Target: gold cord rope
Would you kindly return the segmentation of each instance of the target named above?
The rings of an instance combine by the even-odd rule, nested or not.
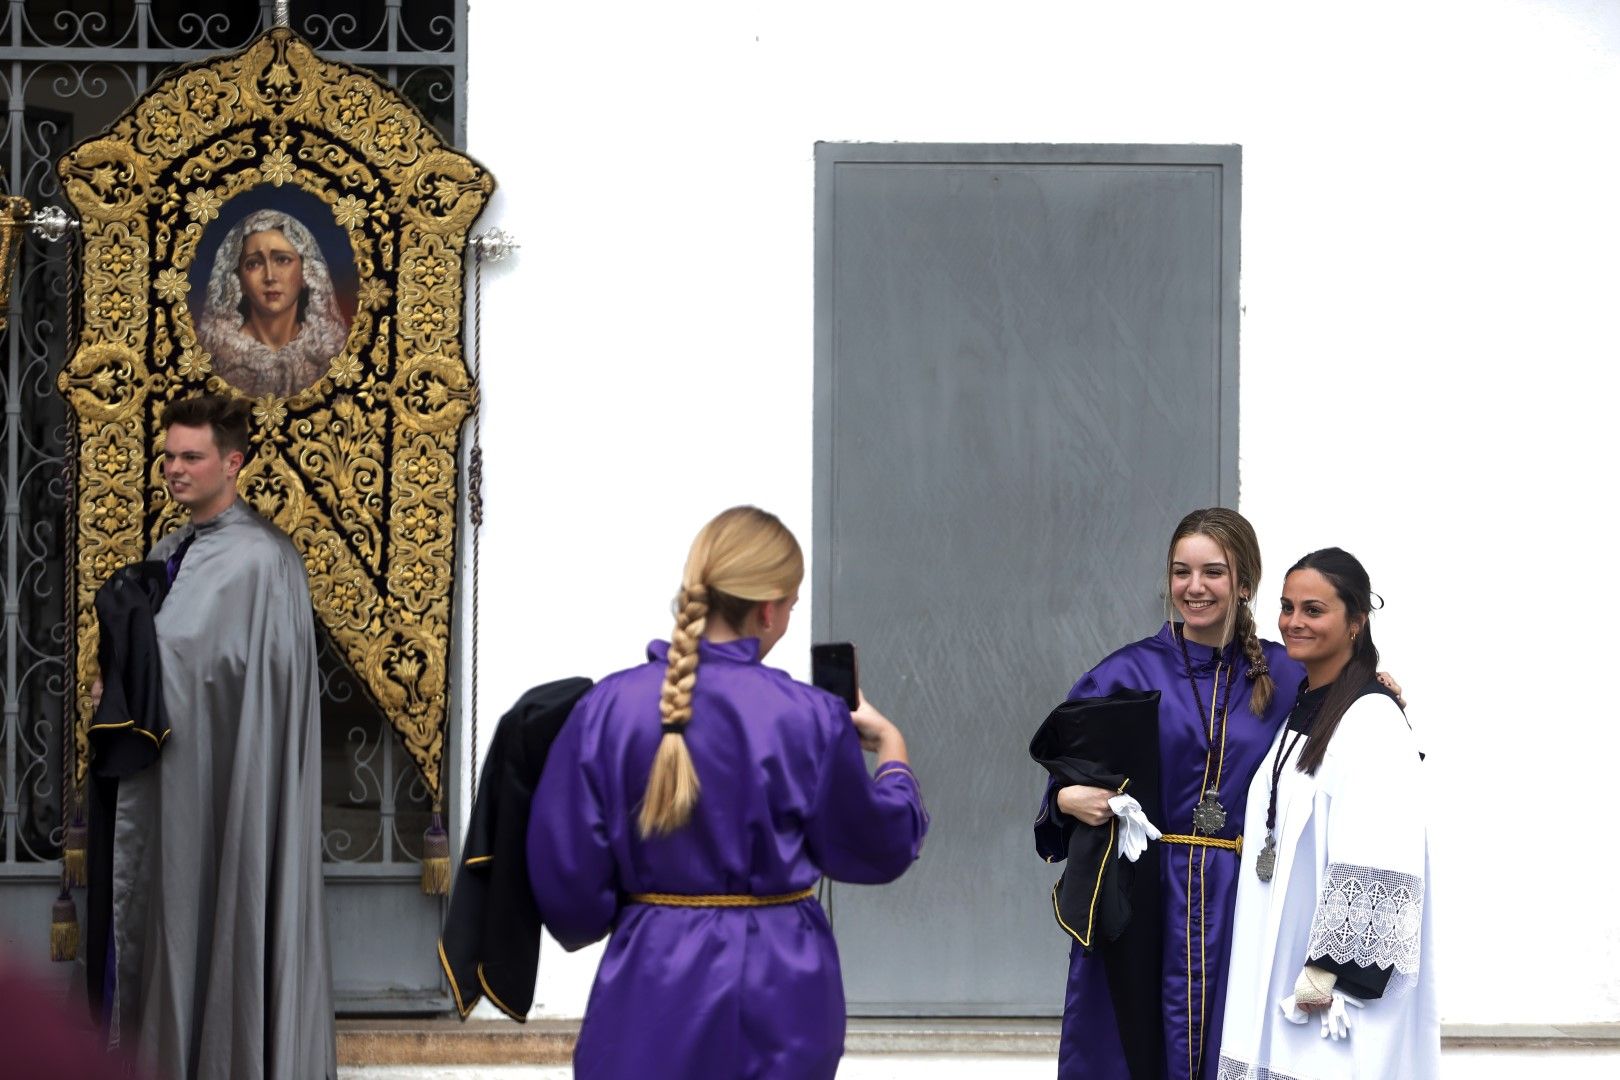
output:
[[[1164,843],[1201,847],[1211,847],[1234,851],[1241,855],[1243,843],[1242,836],[1232,839],[1208,837],[1198,835],[1167,834],[1160,836],[1160,841]]]
[[[745,894],[698,894],[638,893],[629,895],[629,902],[657,906],[696,908],[738,908],[788,905],[812,898],[815,891],[814,886],[790,893],[760,896]]]

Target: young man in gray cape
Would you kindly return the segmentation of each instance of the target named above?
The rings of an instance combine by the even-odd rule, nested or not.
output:
[[[315,634],[305,567],[290,539],[239,499],[235,480],[248,448],[249,403],[222,395],[172,401],[165,411],[164,475],[171,497],[190,510],[190,521],[155,544],[148,559],[166,563],[171,584],[155,620],[165,708],[173,728],[154,765],[120,782],[113,859],[114,1040],[129,1048],[159,1076],[176,1080],[305,1080],[337,1076],[321,864],[320,721]]]

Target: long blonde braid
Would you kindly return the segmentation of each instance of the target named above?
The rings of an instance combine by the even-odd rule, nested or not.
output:
[[[677,599],[677,612],[659,704],[663,732],[651,769],[647,791],[638,817],[642,836],[666,835],[690,820],[701,787],[683,733],[691,717],[692,696],[699,659],[699,641],[706,628],[708,612],[707,589],[701,584],[684,585]]]
[[[1269,667],[1259,639],[1255,620],[1247,599],[1240,599],[1238,604],[1235,636],[1240,641],[1242,650],[1248,662],[1248,673],[1252,683],[1250,703],[1253,714],[1262,717],[1274,697],[1275,683],[1269,673]]]
[[[740,623],[734,610],[746,611],[752,604],[785,598],[796,591],[803,576],[803,557],[795,537],[773,514],[746,505],[725,510],[699,531],[688,558],[676,604],[676,617],[659,704],[663,733],[649,774],[647,790],[637,819],[642,837],[667,835],[690,821],[702,788],[684,734],[692,718],[692,703],[700,656],[699,645],[716,604],[720,619]]]

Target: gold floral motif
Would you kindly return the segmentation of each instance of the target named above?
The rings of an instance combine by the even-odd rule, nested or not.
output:
[[[349,341],[323,378],[292,396],[255,399],[253,451],[238,478],[243,498],[288,533],[304,558],[317,617],[401,736],[431,791],[438,792],[446,717],[458,492],[458,432],[478,396],[461,357],[462,277],[467,232],[495,186],[486,170],[446,145],[399,94],[365,71],[322,59],[286,28],[271,28],[241,51],[163,78],[102,136],[78,145],[57,164],[64,190],[83,221],[85,278],[81,335],[59,380],[77,428],[75,671],[81,777],[98,632],[92,598],[106,578],[185,520],[163,487],[160,419],[166,402],[207,389],[229,391],[198,341],[191,305],[192,265],[232,199],[257,187],[297,187],[321,200],[347,235],[360,276]]]
[[[207,188],[196,188],[187,193],[185,207],[187,215],[194,221],[200,224],[205,224],[217,218],[223,201],[217,193]]]
[[[350,194],[340,197],[334,205],[334,215],[339,225],[345,228],[354,228],[363,222],[370,213],[364,201],[354,195]]]
[[[168,267],[159,272],[154,283],[154,288],[160,299],[173,303],[183,300],[190,290],[190,283],[184,274],[172,267]]]
[[[296,168],[290,156],[283,150],[279,149],[266,156],[261,171],[265,179],[276,186],[280,186],[291,180],[295,174]]]
[[[338,78],[328,85],[317,89],[315,97],[335,136],[350,146],[366,148],[373,163],[380,167],[392,169],[417,161],[429,147],[425,125],[412,109],[378,108],[381,96],[393,93],[365,76],[355,74]]]
[[[358,301],[360,306],[368,310],[378,310],[387,306],[392,298],[392,290],[383,282],[375,278],[368,278],[361,282],[358,292]]]

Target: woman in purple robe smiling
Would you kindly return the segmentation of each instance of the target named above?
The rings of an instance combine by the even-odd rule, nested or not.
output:
[[[1232,509],[1212,508],[1187,514],[1171,537],[1166,565],[1167,593],[1182,621],[1166,623],[1157,634],[1119,649],[1078,680],[1069,700],[1107,697],[1124,690],[1158,691],[1159,805],[1142,808],[1162,833],[1157,862],[1158,909],[1133,912],[1132,918],[1154,927],[1153,953],[1162,942],[1161,994],[1153,995],[1151,1016],[1138,1007],[1117,1010],[1110,984],[1108,944],[1093,942],[1089,951],[1077,940],[1071,948],[1058,1077],[1212,1080],[1216,1075],[1246,792],[1272,737],[1292,703],[1304,673],[1280,645],[1259,640],[1250,603],[1262,574],[1259,547],[1251,524]],[[1108,800],[1120,793],[1104,788],[1052,783],[1035,826],[1036,850],[1049,861],[1063,859],[1076,824],[1103,826],[1113,815]]]
[[[897,879],[918,856],[928,821],[899,729],[863,701],[853,714],[839,698],[760,663],[786,631],[804,569],[799,545],[776,517],[751,507],[737,507],[709,521],[694,542],[683,577],[671,643],[652,642],[646,663],[607,677],[579,701],[552,748],[533,805],[528,836],[529,875],[543,921],[563,947],[575,950],[612,933],[598,970],[575,1052],[575,1076],[582,1078],[832,1078],[842,1052],[845,1015],[839,963],[830,925],[812,893],[819,876],[872,885]],[[876,773],[868,774],[861,748],[877,752]]]

